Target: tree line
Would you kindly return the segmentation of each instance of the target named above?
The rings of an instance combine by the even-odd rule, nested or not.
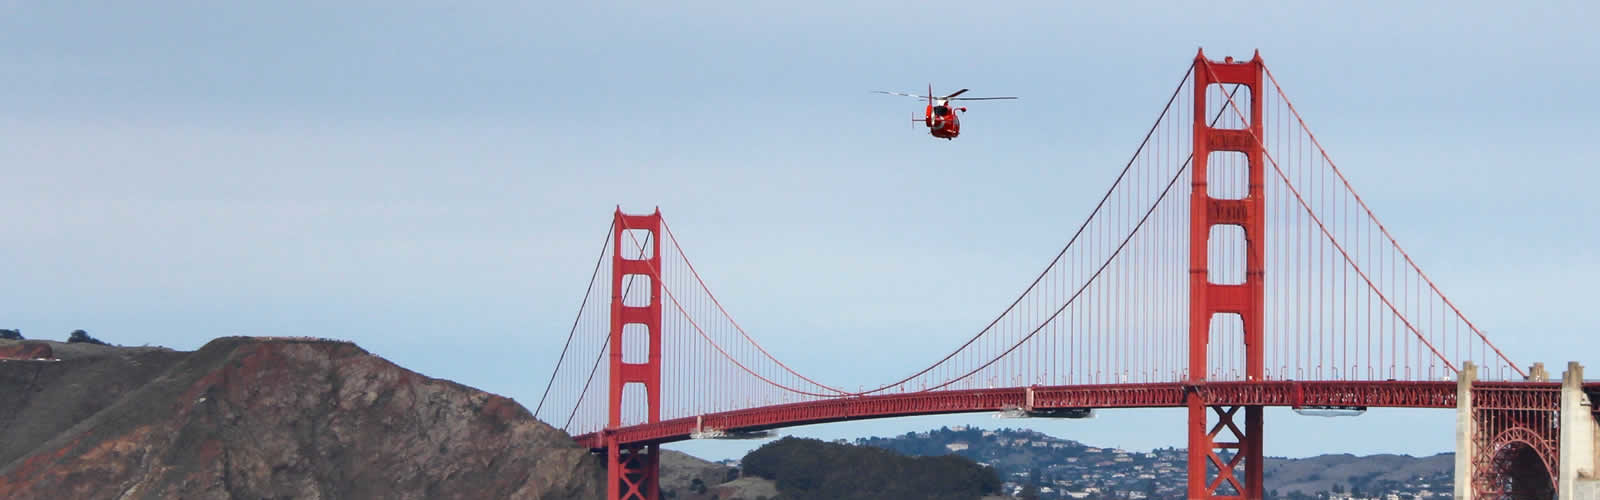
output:
[[[109,345],[109,344],[93,337],[84,330],[80,329],[71,332],[68,337],[67,343],[87,343],[101,345]],[[0,339],[9,340],[26,340],[19,329],[0,329]]]
[[[830,443],[812,439],[787,437],[762,446],[746,455],[741,462],[742,473],[775,481],[779,494],[775,500],[861,500],[891,498],[913,498],[937,500],[970,500],[999,492],[1002,483],[995,470],[958,456],[911,457],[880,448]]]

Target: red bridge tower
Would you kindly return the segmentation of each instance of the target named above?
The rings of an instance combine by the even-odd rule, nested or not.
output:
[[[662,316],[660,271],[661,267],[661,218],[659,210],[647,215],[624,215],[619,208],[614,214],[611,318],[610,324],[608,417],[606,442],[607,454],[607,500],[659,500],[659,445],[621,445],[609,432],[622,427],[624,388],[630,384],[641,384],[646,393],[644,413],[649,424],[660,422]],[[628,363],[624,357],[624,345],[631,343],[624,338],[630,325],[639,325],[647,337],[648,353],[644,363]],[[630,290],[624,286],[625,276],[629,282],[641,279],[648,281],[649,303],[630,307],[626,301]],[[641,244],[630,234],[630,230],[647,232],[643,242],[649,254],[638,259],[626,259],[624,249]]]
[[[1263,65],[1258,53],[1248,62],[1209,62],[1201,50],[1194,62],[1194,106],[1190,243],[1190,324],[1188,381],[1192,388],[1205,384],[1210,367],[1207,355],[1214,315],[1236,315],[1242,324],[1246,381],[1260,381],[1264,379],[1263,338],[1264,300],[1263,272],[1265,206],[1262,134],[1262,98]],[[1188,409],[1188,495],[1189,499],[1238,498],[1257,500],[1263,498],[1262,406],[1214,406],[1197,391],[1190,390],[1186,396]],[[1218,225],[1241,227],[1246,245],[1245,279],[1239,284],[1211,283],[1208,265],[1211,228]],[[1210,196],[1207,186],[1208,163],[1213,152],[1241,152],[1247,157],[1249,190],[1243,199],[1221,199]],[[1212,128],[1206,119],[1219,112],[1234,113],[1226,99],[1219,110],[1207,110],[1207,93],[1213,84],[1239,84],[1249,90],[1249,120],[1244,129]],[[1239,410],[1243,410],[1243,430],[1238,426]]]

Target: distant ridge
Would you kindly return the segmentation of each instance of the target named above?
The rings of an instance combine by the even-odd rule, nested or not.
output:
[[[1186,450],[1177,447],[1148,450],[1127,450],[1095,446],[1026,429],[985,429],[956,426],[883,438],[877,437],[858,439],[853,444],[886,448],[910,455],[956,454],[996,468],[1008,483],[1008,490],[1036,482],[1055,491],[1122,494],[1122,499],[1135,492],[1148,498],[1185,498]],[[1324,455],[1306,458],[1267,457],[1264,472],[1264,488],[1280,497],[1293,498],[1331,491],[1422,496],[1453,491],[1453,452],[1424,457],[1382,454],[1358,457],[1350,454]],[[1093,494],[1082,498],[1102,498]]]

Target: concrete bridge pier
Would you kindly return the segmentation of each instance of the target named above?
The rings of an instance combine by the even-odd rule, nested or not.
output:
[[[1529,418],[1527,411],[1555,417],[1544,424],[1532,425],[1532,429],[1555,427],[1555,435],[1543,434],[1554,446],[1555,470],[1549,471],[1556,486],[1554,494],[1557,500],[1600,500],[1600,479],[1596,473],[1600,458],[1600,428],[1591,396],[1584,388],[1583,366],[1571,361],[1560,379],[1559,400],[1548,403],[1528,403],[1543,409],[1508,409]],[[1505,425],[1489,425],[1480,420],[1487,419],[1491,422],[1503,419],[1505,402],[1481,401],[1475,403],[1473,386],[1477,377],[1478,367],[1468,361],[1461,369],[1458,380],[1454,488],[1453,500],[1473,500],[1479,492],[1477,487],[1499,489],[1503,484],[1500,479],[1478,475],[1506,473],[1483,469],[1501,457],[1479,457],[1480,452],[1495,455],[1503,453],[1506,446],[1517,446],[1517,439],[1503,440],[1494,433],[1507,434]],[[1542,364],[1537,364],[1529,371],[1528,382],[1551,382]],[[1527,493],[1499,492],[1520,498]],[[1478,409],[1475,404],[1489,405],[1495,409]],[[1527,424],[1523,426],[1522,431],[1530,431]]]
[[[1557,473],[1558,500],[1600,500],[1600,481],[1596,477],[1596,453],[1600,448],[1596,441],[1600,438],[1591,402],[1584,389],[1582,366],[1576,362],[1570,362],[1563,376],[1560,397],[1559,432],[1559,465]]]
[[[1472,384],[1477,376],[1477,367],[1472,361],[1466,361],[1459,372],[1457,392],[1457,410],[1453,500],[1473,500],[1473,454],[1476,446],[1474,437],[1475,425],[1472,402]]]

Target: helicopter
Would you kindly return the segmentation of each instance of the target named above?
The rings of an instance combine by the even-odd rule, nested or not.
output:
[[[930,134],[935,137],[951,140],[960,135],[960,124],[956,112],[966,112],[966,107],[950,107],[950,101],[964,101],[1017,99],[1017,97],[957,97],[970,90],[964,88],[946,96],[933,96],[932,87],[930,83],[927,95],[920,95],[888,91],[873,91],[877,93],[922,98],[926,98],[928,102],[923,118],[913,117],[912,121],[922,121],[929,129]]]

